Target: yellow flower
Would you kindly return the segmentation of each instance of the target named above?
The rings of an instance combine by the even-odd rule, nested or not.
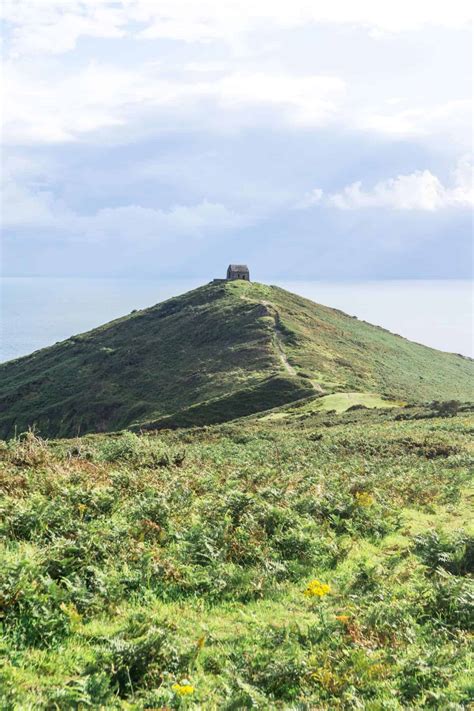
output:
[[[194,687],[185,680],[182,684],[176,683],[172,685],[172,690],[179,696],[185,696],[190,695],[194,693]]]
[[[335,619],[344,624],[348,622],[349,620],[349,616],[347,615],[341,614],[343,615],[337,615],[336,614]]]
[[[356,492],[355,496],[357,505],[363,507],[369,507],[373,505],[375,500],[372,494],[365,492]]]
[[[330,585],[326,583],[323,583],[316,579],[313,579],[308,585],[305,591],[304,590],[304,595],[308,597],[323,597],[330,592]]]

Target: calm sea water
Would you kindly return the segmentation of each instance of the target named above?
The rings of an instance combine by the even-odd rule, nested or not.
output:
[[[1,286],[1,332],[0,361],[6,361],[29,353],[128,313],[133,309],[146,307],[205,283],[206,279],[193,279],[176,281],[116,279],[53,278],[3,278]],[[470,282],[455,280],[438,281],[398,281],[338,283],[332,282],[277,282],[282,287],[323,304],[335,307],[418,342],[443,350],[474,356],[473,337],[473,295]]]

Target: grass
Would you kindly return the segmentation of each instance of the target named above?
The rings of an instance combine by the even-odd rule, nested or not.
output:
[[[472,699],[472,574],[474,566],[474,531],[472,525],[473,409],[464,404],[456,415],[440,417],[439,408],[422,406],[348,410],[340,415],[313,408],[318,398],[278,410],[284,419],[254,416],[233,423],[139,434],[128,432],[45,441],[30,433],[0,444],[0,709],[145,708],[266,709],[464,709]],[[304,594],[315,579],[314,590],[330,589],[320,597]],[[306,408],[303,419],[292,415]]]
[[[384,399],[375,393],[351,393],[338,393],[320,398],[317,402],[319,409],[327,411],[334,411],[339,414],[351,408],[361,407],[370,408],[382,408],[398,407],[406,404],[406,402]]]
[[[297,379],[280,376],[273,376],[252,387],[240,390],[233,394],[194,405],[175,414],[152,421],[135,425],[133,429],[140,431],[163,429],[174,429],[180,427],[188,427],[220,423],[232,419],[236,412],[241,417],[258,412],[263,406],[263,410],[272,409],[279,406],[311,396],[314,391],[306,382]]]
[[[103,326],[17,360],[0,365],[0,436],[7,438],[34,425],[43,436],[69,437],[90,432],[112,431],[132,426],[194,426],[234,419],[317,394],[345,393],[335,398],[339,404],[352,393],[364,393],[364,405],[369,399],[422,401],[472,398],[473,361],[458,355],[443,353],[414,343],[336,310],[314,303],[276,287],[244,282],[227,282],[205,286],[142,311],[138,311]]]
[[[310,414],[316,412],[332,412],[340,414],[350,409],[376,408],[381,409],[406,406],[405,401],[386,399],[375,393],[350,393],[336,393],[324,396],[312,398],[303,403],[298,403],[293,406],[279,408],[275,411],[263,416],[261,420],[270,419],[278,419],[282,420],[297,419],[304,419]]]

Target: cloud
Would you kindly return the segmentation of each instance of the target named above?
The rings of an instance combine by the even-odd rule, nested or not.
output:
[[[94,132],[109,143],[132,142],[143,133],[158,135],[176,129],[222,131],[277,124],[303,129],[329,126],[398,139],[440,137],[449,139],[460,153],[470,141],[470,100],[462,98],[468,90],[453,68],[458,58],[458,36],[439,46],[438,29],[420,54],[404,32],[433,26],[452,29],[466,27],[470,4],[457,0],[449,4],[402,1],[389,5],[371,0],[336,0],[327,4],[306,0],[200,0],[16,0],[4,0],[2,7],[5,21],[4,68],[5,142],[10,144],[61,143],[94,139]],[[388,39],[364,40],[363,51],[360,39],[364,31],[389,33]],[[390,84],[405,96],[392,102]],[[305,52],[310,33],[314,33],[313,50]],[[405,65],[394,59],[396,49],[403,53]],[[437,58],[443,53],[442,67]]]
[[[287,110],[290,118],[294,122],[315,126],[326,123],[335,113],[339,103],[344,94],[345,84],[339,77],[315,76],[298,77],[282,74],[267,74],[263,73],[245,74],[240,73],[229,75],[212,86],[220,105],[225,108],[267,105],[273,107],[280,107]]]
[[[434,135],[448,132],[455,141],[458,137],[470,136],[471,130],[471,113],[472,103],[470,99],[450,101],[440,104],[412,107],[398,111],[383,112],[376,108],[370,110],[362,109],[355,117],[355,124],[358,129],[381,134],[398,138]],[[401,103],[402,99],[396,99],[386,103],[396,106]]]
[[[177,79],[168,77],[157,64],[151,62],[141,67],[140,71],[125,70],[114,66],[91,62],[79,71],[62,72],[44,79],[41,66],[10,63],[5,64],[4,77],[5,109],[3,139],[7,143],[54,143],[80,140],[81,136],[106,128],[128,128],[140,124],[145,116],[152,125],[151,116],[166,117],[173,111],[175,124],[193,126],[201,120],[209,124],[209,101],[213,106],[213,113],[220,112],[224,122],[231,114],[233,125],[245,125],[257,119],[244,110],[250,107],[270,109],[275,117],[284,122],[317,126],[326,123],[336,112],[344,93],[345,83],[337,77],[308,75],[304,77],[260,72],[234,72],[212,80],[189,81],[186,77]],[[154,123],[156,131],[160,120]]]
[[[3,0],[3,15],[10,29],[9,47],[15,55],[38,54],[60,54],[74,49],[80,37],[98,37],[111,38],[131,36],[146,40],[160,38],[188,42],[224,41],[235,45],[237,36],[247,34],[263,26],[288,29],[316,24],[343,24],[361,27],[374,34],[412,31],[427,26],[436,26],[448,28],[463,28],[469,25],[471,14],[469,0],[451,0],[450,4],[425,0],[400,0],[396,3],[382,3],[378,0],[334,0],[330,3],[316,3],[312,0],[232,0],[201,0],[197,3],[192,0],[125,0],[114,2],[108,0],[44,0]]]
[[[322,201],[324,194],[323,190],[319,188],[315,188],[307,193],[295,206],[296,209],[304,209],[312,207],[318,204]]]
[[[317,203],[343,210],[353,210],[367,208],[385,208],[404,211],[410,210],[433,211],[448,208],[463,208],[474,206],[473,167],[468,155],[460,159],[456,168],[453,172],[453,181],[451,186],[444,186],[439,178],[428,170],[419,170],[407,175],[402,175],[378,182],[370,189],[364,191],[361,181],[357,181],[347,186],[340,192],[325,195],[321,189],[314,189],[296,207],[310,207]]]
[[[176,205],[167,210],[147,208],[137,205],[130,205],[113,208],[105,208],[98,211],[95,215],[76,217],[73,227],[77,233],[79,229],[87,239],[104,238],[133,240],[158,239],[174,237],[193,237],[245,227],[249,221],[223,205],[205,200],[195,205]]]
[[[470,201],[464,161],[450,180],[431,166],[453,164],[470,146],[470,90],[467,67],[469,2],[401,1],[389,4],[373,0],[318,2],[311,0],[14,0],[3,0],[5,36],[3,45],[5,94],[3,141],[13,160],[4,199],[3,228],[9,229],[20,259],[38,258],[41,240],[51,239],[56,252],[63,237],[65,253],[96,240],[106,254],[115,241],[145,240],[151,251],[158,240],[186,240],[198,250],[248,238],[248,250],[261,243],[278,262],[278,243],[299,242],[307,229],[308,259],[317,230],[326,241],[344,240],[347,232],[362,234],[370,209],[385,208],[385,224],[401,222],[414,248],[439,224],[466,241],[468,215],[464,208]],[[129,265],[119,249],[114,251],[115,258]],[[288,269],[288,252],[281,259],[282,269]],[[369,248],[359,259],[371,260]],[[385,228],[384,245],[391,238]]]
[[[43,66],[15,64],[10,62],[5,64],[3,89],[5,100],[3,139],[4,143],[54,143],[74,140],[82,134],[106,127],[124,125],[124,116],[120,112],[120,108],[130,104],[135,96],[139,99],[138,87],[134,90],[135,74],[91,62],[79,71],[48,74],[43,74]]]
[[[16,160],[3,177],[4,183],[2,191],[3,197],[2,226],[5,230],[21,230],[29,232],[33,229],[39,232],[54,232],[87,240],[103,239],[136,241],[149,240],[159,240],[176,237],[198,237],[244,227],[251,223],[251,218],[240,214],[220,203],[204,200],[192,205],[175,204],[166,209],[151,208],[135,204],[101,208],[93,214],[80,214],[71,209],[65,202],[51,191],[38,187],[39,166]],[[21,176],[26,185],[16,181]]]
[[[80,37],[120,38],[124,36],[123,26],[128,22],[123,6],[103,0],[68,0],[66,5],[63,0],[2,0],[2,16],[7,28],[7,40],[6,47],[12,57],[27,55],[52,54],[62,54],[74,49]]]

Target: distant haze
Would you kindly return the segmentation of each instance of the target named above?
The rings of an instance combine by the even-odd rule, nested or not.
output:
[[[33,278],[7,278],[2,281],[1,332],[0,361],[9,360],[29,353],[128,313],[133,309],[143,308],[208,282],[208,278],[166,281],[162,280]],[[472,292],[470,282],[462,280],[446,280],[362,282],[343,282],[287,281],[266,279],[266,283],[272,283],[323,304],[337,308],[413,340],[438,349],[473,356],[472,319]]]

